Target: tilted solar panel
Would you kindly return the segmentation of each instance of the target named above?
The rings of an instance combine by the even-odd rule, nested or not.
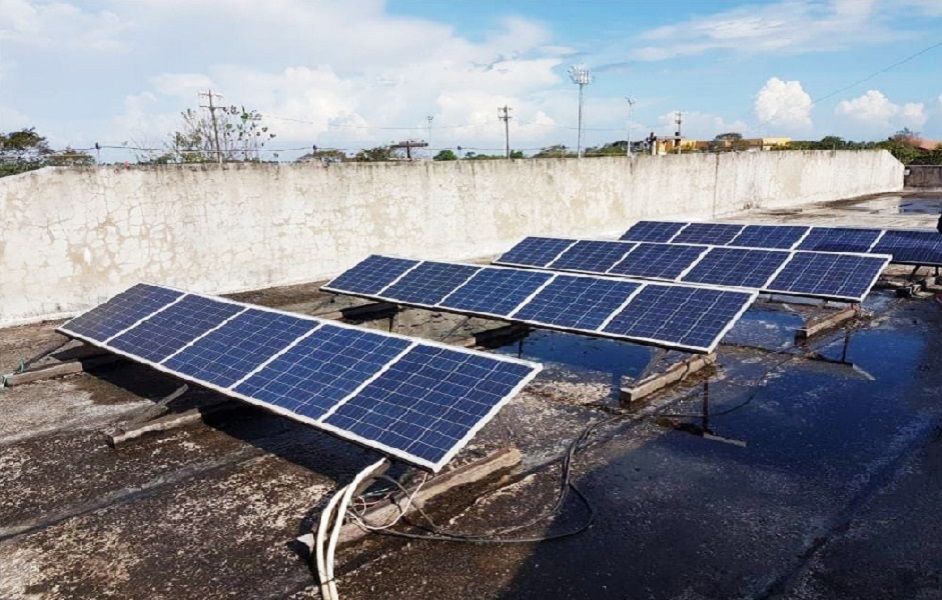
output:
[[[472,277],[481,268],[469,265],[432,262],[426,261],[415,267],[387,288],[383,290],[385,294],[402,299],[402,301],[425,306],[434,306]]]
[[[942,265],[942,234],[934,231],[921,231],[887,230],[875,245],[871,248],[870,252],[889,254],[893,256],[893,262],[920,265]]]
[[[866,253],[881,234],[881,229],[858,229],[827,227],[813,227],[808,234],[797,248],[801,250],[831,252],[849,252]]]
[[[637,245],[626,242],[620,242],[585,240],[576,242],[546,267],[552,269],[595,272],[605,272],[617,263]]]
[[[439,470],[493,415],[541,369],[540,365],[503,356],[490,355],[308,317],[155,286],[138,285],[62,325],[58,331],[168,373],[435,471]],[[101,340],[102,332],[124,329],[122,334]],[[122,327],[133,316],[137,317],[130,327]],[[371,276],[370,271],[361,269],[359,273]]]
[[[890,260],[889,255],[840,254],[797,252],[766,288],[768,292],[795,293],[829,299],[842,299],[858,303],[866,295]]]
[[[527,237],[498,258],[495,262],[500,264],[539,267],[543,267],[552,262],[577,240],[539,237]]]
[[[654,242],[665,243],[670,241],[687,223],[680,222],[640,221],[631,227],[621,238],[623,240],[645,242]]]
[[[615,275],[634,277],[653,278],[674,281],[683,273],[707,251],[707,247],[701,246],[649,243],[639,243],[623,260],[604,272]]]
[[[717,223],[690,223],[673,238],[671,239],[671,243],[683,243],[717,245],[725,245],[736,237],[744,227],[741,225],[736,225]]]
[[[779,249],[790,249],[803,238],[810,228],[806,226],[771,225],[747,225],[737,236],[728,243],[729,246]]]
[[[550,273],[509,269],[484,268],[461,287],[444,299],[439,305],[440,307],[483,315],[502,317],[507,315],[549,281],[552,277]]]
[[[591,331],[599,328],[614,311],[622,306],[641,285],[637,283],[612,279],[589,279],[582,277],[559,275],[516,312],[511,315],[514,319],[530,323],[554,326],[570,329]]]
[[[792,256],[789,251],[747,249],[723,247],[710,249],[681,280],[685,282],[703,283],[724,286],[744,287],[762,289],[775,273]]]
[[[357,291],[365,294],[376,293],[389,285],[404,274],[410,269],[418,265],[420,261],[397,258],[385,256],[372,255],[339,276],[331,283],[350,290],[355,286]]]

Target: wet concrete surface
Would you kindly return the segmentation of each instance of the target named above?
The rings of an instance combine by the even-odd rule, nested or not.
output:
[[[605,423],[576,456],[572,476],[595,510],[595,525],[581,534],[557,540],[509,545],[466,544],[372,538],[375,560],[355,560],[358,549],[344,548],[337,557],[342,598],[642,598],[686,600],[708,598],[942,598],[942,521],[936,509],[942,499],[942,379],[939,368],[942,309],[925,298],[899,299],[889,290],[871,293],[861,318],[800,344],[793,337],[802,320],[834,309],[801,302],[756,304],[726,338],[714,369],[655,395],[643,408]],[[176,388],[176,381],[127,362],[92,372],[3,390],[0,400],[0,598],[319,598],[313,575],[290,542],[309,527],[331,492],[376,458],[374,453],[249,407],[225,413],[202,424],[146,437],[116,451],[107,447],[99,433],[133,416]],[[524,453],[519,475],[498,492],[467,499],[458,514],[433,513],[448,530],[480,534],[546,514],[559,492],[559,457],[588,424],[610,419],[619,409],[617,389],[682,356],[646,347],[538,330],[494,350],[543,362],[546,370],[493,420],[455,460],[458,465],[510,444]],[[362,325],[435,339],[459,339],[495,323],[409,309],[395,318],[366,321]],[[934,225],[934,216],[854,210],[852,204],[801,210],[804,221],[920,227]],[[358,303],[322,296],[313,284],[239,295],[242,300],[311,313],[335,311]],[[0,331],[0,352],[5,370],[56,338],[48,323]],[[559,513],[513,535],[535,537],[565,533],[586,523],[587,508],[571,492]],[[217,399],[195,388],[174,403],[175,410]]]

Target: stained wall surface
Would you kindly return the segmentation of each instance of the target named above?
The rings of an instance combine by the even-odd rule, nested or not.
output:
[[[205,292],[222,293],[328,278],[374,252],[435,259],[467,259],[501,252],[527,235],[602,237],[621,233],[635,220],[645,218],[712,218],[757,208],[785,207],[903,189],[903,166],[885,151],[794,151],[621,158],[347,164],[278,164],[136,167],[52,168],[0,179],[0,326],[67,315],[85,309],[140,280]]]

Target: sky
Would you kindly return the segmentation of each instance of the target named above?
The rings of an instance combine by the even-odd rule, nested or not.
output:
[[[906,127],[934,140],[942,137],[942,0],[614,1],[205,0],[124,0],[74,1],[0,0],[0,133],[33,126],[57,148],[119,147],[102,153],[102,160],[132,160],[144,154],[131,148],[164,148],[187,108],[199,109],[199,91],[222,94],[221,103],[259,111],[276,137],[267,144],[264,159],[290,160],[315,146],[353,151],[411,138],[429,140],[433,150],[458,147],[486,155],[503,153],[505,129],[497,108],[510,106],[510,146],[531,153],[550,145],[577,146],[579,89],[566,73],[571,66],[586,66],[592,79],[583,89],[583,147],[620,140],[633,139],[673,133],[676,111],[681,111],[683,136],[705,140],[728,131],[748,136],[817,139],[832,134],[854,140],[880,140]]]

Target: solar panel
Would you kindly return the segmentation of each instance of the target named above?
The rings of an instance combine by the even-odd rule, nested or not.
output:
[[[384,295],[412,304],[434,306],[461,285],[472,277],[481,268],[469,265],[432,262],[427,261],[421,263],[402,277],[398,281],[382,291]]]
[[[620,242],[582,240],[575,243],[554,261],[548,264],[548,268],[564,270],[583,271],[597,273],[604,273],[613,266],[634,248],[636,244]]]
[[[500,264],[539,267],[546,266],[575,242],[575,240],[554,238],[534,237],[527,237],[493,262]]]
[[[711,284],[721,286],[732,286],[762,289],[772,276],[790,257],[791,253],[787,251],[728,248],[711,248],[690,271],[682,277],[682,281]]]
[[[887,230],[884,234],[870,251],[874,253],[892,254],[893,262],[921,265],[942,265],[942,234],[934,231],[917,231]]]
[[[634,337],[641,339],[666,341],[676,346],[696,351],[711,352],[730,328],[755,299],[755,295],[729,290],[648,284],[633,299],[601,329],[607,333]]]
[[[104,341],[133,325],[137,322],[181,297],[181,292],[146,284],[137,284],[85,313],[67,322],[64,326],[72,331],[94,340]]]
[[[797,248],[803,250],[829,252],[850,252],[867,253],[882,231],[875,229],[859,229],[824,227],[813,227],[808,234]]]
[[[120,327],[105,318],[109,310],[117,320],[127,320],[127,300],[149,288],[137,286],[61,326],[59,331],[169,373],[435,471],[439,470],[491,417],[541,369],[540,365],[506,357],[450,348],[431,342],[383,333],[214,298],[151,286],[179,299],[175,304],[158,306],[148,315],[143,315],[121,335],[105,341],[84,334]],[[70,323],[89,324],[97,318],[95,331],[69,329]]]
[[[573,276],[559,275],[513,315],[514,320],[578,330],[595,330],[637,290],[642,286],[638,283],[609,279],[588,278]]]
[[[385,256],[372,255],[323,286],[325,289],[348,290],[363,294],[376,294],[389,285],[412,268],[418,265],[420,261],[397,258]]]
[[[743,225],[738,225],[715,223],[690,223],[672,239],[670,241],[674,243],[706,244],[711,245],[725,245],[734,239],[739,233],[743,229]]]
[[[670,241],[687,223],[679,222],[640,221],[631,227],[621,238],[623,240],[646,242],[660,242],[665,243]]]
[[[769,292],[797,293],[825,298],[835,298],[861,302],[889,261],[889,256],[816,253],[796,252],[793,257],[766,288]]]
[[[621,261],[608,270],[608,273],[617,275],[675,280],[708,249],[702,246],[645,243],[641,243],[634,249]]]
[[[809,228],[805,226],[767,225],[748,225],[727,245],[741,247],[785,249],[790,249],[808,232]]]
[[[443,307],[471,313],[503,317],[509,314],[554,276],[543,272],[510,269],[486,268],[477,273],[465,284],[443,300],[439,305]]]

